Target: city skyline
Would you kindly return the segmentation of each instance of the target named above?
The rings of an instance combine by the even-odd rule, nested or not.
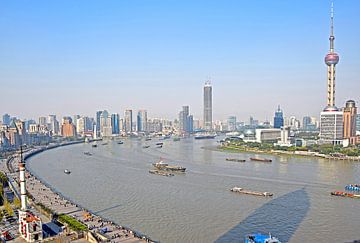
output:
[[[328,51],[329,11],[330,1],[315,3],[308,1],[297,3],[285,3],[278,1],[260,4],[246,2],[230,2],[220,8],[217,3],[192,3],[193,10],[185,9],[186,4],[178,3],[177,9],[164,3],[155,2],[143,4],[136,15],[132,16],[135,10],[135,4],[108,2],[106,6],[93,3],[86,6],[88,11],[77,12],[84,4],[71,5],[68,1],[60,5],[52,3],[38,9],[38,3],[31,5],[19,5],[17,1],[0,4],[3,13],[0,19],[0,27],[3,31],[0,48],[3,55],[0,59],[0,83],[6,90],[0,97],[0,103],[7,106],[0,106],[0,113],[29,119],[54,113],[59,117],[75,114],[79,114],[93,117],[96,111],[105,109],[121,114],[127,109],[146,109],[151,117],[177,118],[178,107],[189,104],[196,119],[202,119],[202,99],[201,90],[206,77],[210,74],[214,88],[213,120],[224,120],[233,115],[240,120],[247,120],[250,115],[260,120],[272,120],[274,109],[279,103],[283,109],[285,116],[318,116],[325,99],[324,90],[326,79],[323,70],[323,54]],[[359,64],[356,54],[360,48],[355,44],[360,41],[360,32],[356,27],[359,19],[355,10],[360,4],[356,1],[341,2],[335,1],[336,15],[337,51],[343,55],[338,67],[337,84],[337,103],[340,108],[349,98],[359,102],[356,92],[360,87],[355,69]],[[148,34],[154,31],[154,35],[147,36],[143,41],[138,40],[135,44],[128,43],[146,29]],[[159,13],[158,17],[151,15],[149,11],[155,9]],[[186,98],[176,97],[180,92],[187,93]],[[174,38],[180,34],[185,34],[181,41]],[[117,27],[125,27],[123,36]],[[71,7],[68,13],[61,11],[66,7]],[[182,19],[181,13],[185,13],[189,19]],[[95,14],[96,7],[100,8],[100,14]],[[256,105],[247,106],[249,100]],[[161,30],[170,31],[166,36]],[[77,14],[81,14],[82,19],[77,19]],[[32,12],[24,9],[32,7]],[[101,32],[97,27],[105,27]],[[104,34],[104,39],[97,35]],[[138,19],[141,13],[145,15]]]

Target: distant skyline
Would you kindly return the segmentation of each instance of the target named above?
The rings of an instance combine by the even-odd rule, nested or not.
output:
[[[300,118],[306,115],[317,117],[326,104],[326,68],[324,57],[329,49],[330,17],[330,1],[283,1],[279,0],[267,1],[136,1],[28,1],[0,1],[0,114],[8,113],[13,116],[30,119],[55,113],[61,120],[61,116],[78,114],[94,117],[97,110],[107,110],[112,113],[119,113],[123,118],[125,109],[147,109],[149,118],[159,117],[175,119],[182,106],[189,105],[195,119],[203,119],[203,85],[210,75],[213,88],[213,121],[224,120],[233,114],[241,121],[247,121],[250,115],[256,119],[272,121],[276,109],[279,104],[287,117],[294,115]],[[343,107],[348,98],[360,102],[360,85],[358,72],[360,47],[360,19],[358,12],[360,1],[355,0],[343,1],[335,0],[335,50],[340,56],[336,77],[336,106]]]

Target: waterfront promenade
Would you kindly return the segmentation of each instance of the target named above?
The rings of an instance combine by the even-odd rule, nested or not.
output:
[[[114,222],[102,218],[76,204],[55,191],[33,175],[30,172],[26,171],[26,188],[29,194],[31,195],[30,206],[35,206],[36,204],[38,209],[40,205],[51,211],[52,214],[59,215],[64,214],[74,218],[85,225],[96,239],[99,242],[125,242],[129,243],[138,242],[153,242],[149,238],[126,227],[114,223]],[[3,162],[0,169],[4,171],[10,179],[8,180],[15,182],[13,185],[15,191],[19,191],[19,174],[16,169],[20,160],[20,158],[16,156],[9,160],[7,166]],[[47,150],[43,148],[37,148],[29,151],[24,154],[24,158],[28,158],[35,154],[40,153],[38,152]]]

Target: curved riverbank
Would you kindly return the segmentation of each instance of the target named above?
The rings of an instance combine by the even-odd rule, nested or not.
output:
[[[26,166],[27,172],[27,186],[33,202],[55,215],[62,215],[64,214],[76,219],[87,226],[89,230],[94,234],[99,241],[105,237],[113,242],[120,242],[124,241],[131,242],[141,240],[145,242],[155,242],[145,235],[126,226],[122,226],[96,214],[95,212],[87,209],[78,203],[68,197],[65,196],[33,171],[29,166]],[[70,142],[72,143],[61,144],[44,147],[29,151],[24,156],[25,161],[39,154],[49,150],[65,146],[83,143],[83,141]]]

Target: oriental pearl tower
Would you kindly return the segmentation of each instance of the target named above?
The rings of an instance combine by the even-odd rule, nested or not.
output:
[[[334,38],[335,40],[333,22],[334,18],[333,3],[331,5],[331,27],[329,41],[330,39],[330,48],[329,52],[325,57],[325,62],[328,67],[327,78],[327,105],[324,110],[325,111],[338,111],[338,109],[335,105],[335,67],[336,65],[339,61],[339,56],[334,50]]]

